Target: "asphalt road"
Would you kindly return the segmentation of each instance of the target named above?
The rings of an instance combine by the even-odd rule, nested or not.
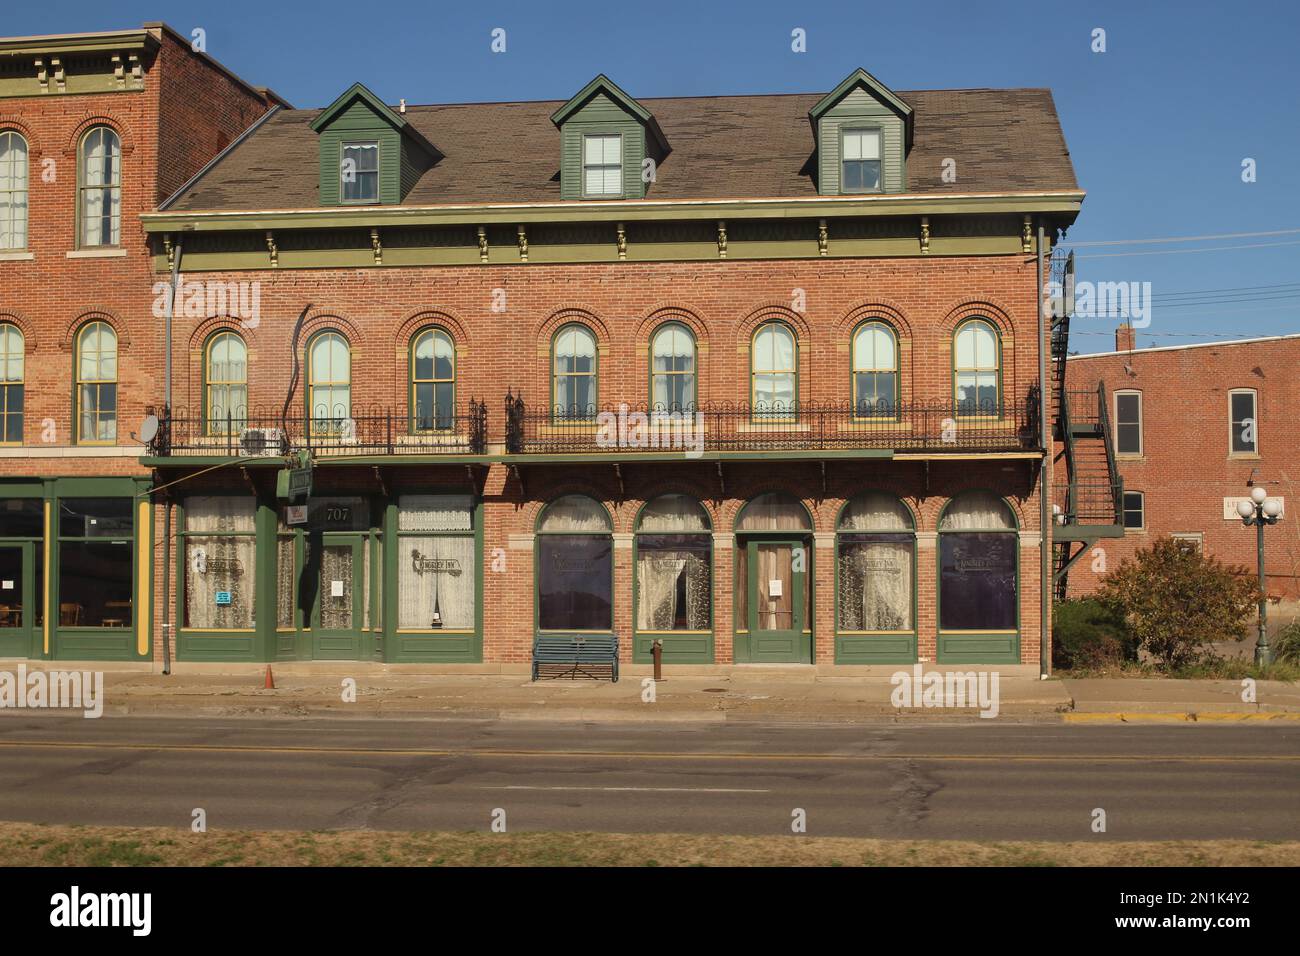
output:
[[[205,809],[209,829],[488,829],[495,809],[505,809],[508,830],[789,834],[794,809],[805,810],[808,834],[892,838],[1097,840],[1200,839],[1300,839],[1300,726],[1087,726],[1050,724],[782,725],[732,723],[703,725],[569,724],[552,722],[235,719],[124,717],[99,719],[27,714],[0,717],[0,819],[32,822],[189,827],[193,808]],[[1107,832],[1092,832],[1093,809],[1106,811]]]

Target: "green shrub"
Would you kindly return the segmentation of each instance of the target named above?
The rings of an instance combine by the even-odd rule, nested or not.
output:
[[[1137,643],[1130,631],[1122,613],[1096,599],[1088,598],[1057,603],[1053,608],[1052,644],[1053,667],[1060,669],[1098,669],[1117,666],[1137,660]]]
[[[1300,665],[1300,618],[1297,618],[1284,627],[1270,643],[1274,661],[1281,663]]]
[[[1140,648],[1166,670],[1180,669],[1209,657],[1208,644],[1230,640],[1243,640],[1247,635],[1247,624],[1261,596],[1257,585],[1245,568],[1229,566],[1194,549],[1164,537],[1121,562],[1119,567],[1104,579],[1096,597],[1125,619]]]

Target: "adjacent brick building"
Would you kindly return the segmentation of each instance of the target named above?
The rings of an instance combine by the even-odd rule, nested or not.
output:
[[[91,128],[110,128],[122,141],[120,238],[77,258],[73,188],[45,192],[32,175],[29,244],[1,264],[0,318],[27,337],[22,441],[5,450],[6,484],[20,506],[0,534],[23,577],[24,604],[9,654],[159,661],[165,649],[180,661],[366,660],[523,669],[539,635],[617,634],[623,661],[645,662],[656,639],[670,664],[897,664],[918,661],[1039,666],[1051,573],[1041,515],[1054,496],[1039,371],[1062,345],[1038,307],[1040,279],[1082,201],[1049,93],[1042,90],[892,91],[860,69],[827,94],[635,99],[602,75],[566,102],[390,107],[356,84],[324,110],[295,110],[221,72],[162,27],[145,28],[157,47],[134,102],[124,94],[69,108],[73,91],[0,99],[0,126],[78,154]],[[311,493],[301,508],[290,500],[288,465],[311,461]],[[164,380],[171,270],[180,270],[171,321],[171,402]],[[22,56],[47,57],[78,39],[24,41]],[[133,555],[124,578],[104,543],[121,540]],[[1060,403],[1062,363],[1052,360],[1048,414]],[[189,92],[194,70],[216,70],[208,91]],[[81,560],[87,584],[67,576]]]

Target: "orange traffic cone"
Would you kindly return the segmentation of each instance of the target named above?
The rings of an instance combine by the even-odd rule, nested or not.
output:
[[[265,675],[264,685],[264,689],[275,689],[271,666],[268,664]]]

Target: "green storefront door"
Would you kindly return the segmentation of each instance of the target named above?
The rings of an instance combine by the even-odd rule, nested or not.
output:
[[[358,660],[361,656],[364,587],[363,578],[365,537],[361,535],[343,535],[326,533],[323,537],[316,602],[312,617],[311,647],[313,660]]]
[[[808,545],[804,538],[781,540],[766,538],[747,542],[749,659],[750,663],[812,663],[812,641],[807,629],[806,589]]]
[[[31,544],[0,544],[0,657],[29,657],[32,653],[32,634],[37,622],[36,608],[39,596],[34,594],[35,576],[32,572],[32,560],[33,548]]]

